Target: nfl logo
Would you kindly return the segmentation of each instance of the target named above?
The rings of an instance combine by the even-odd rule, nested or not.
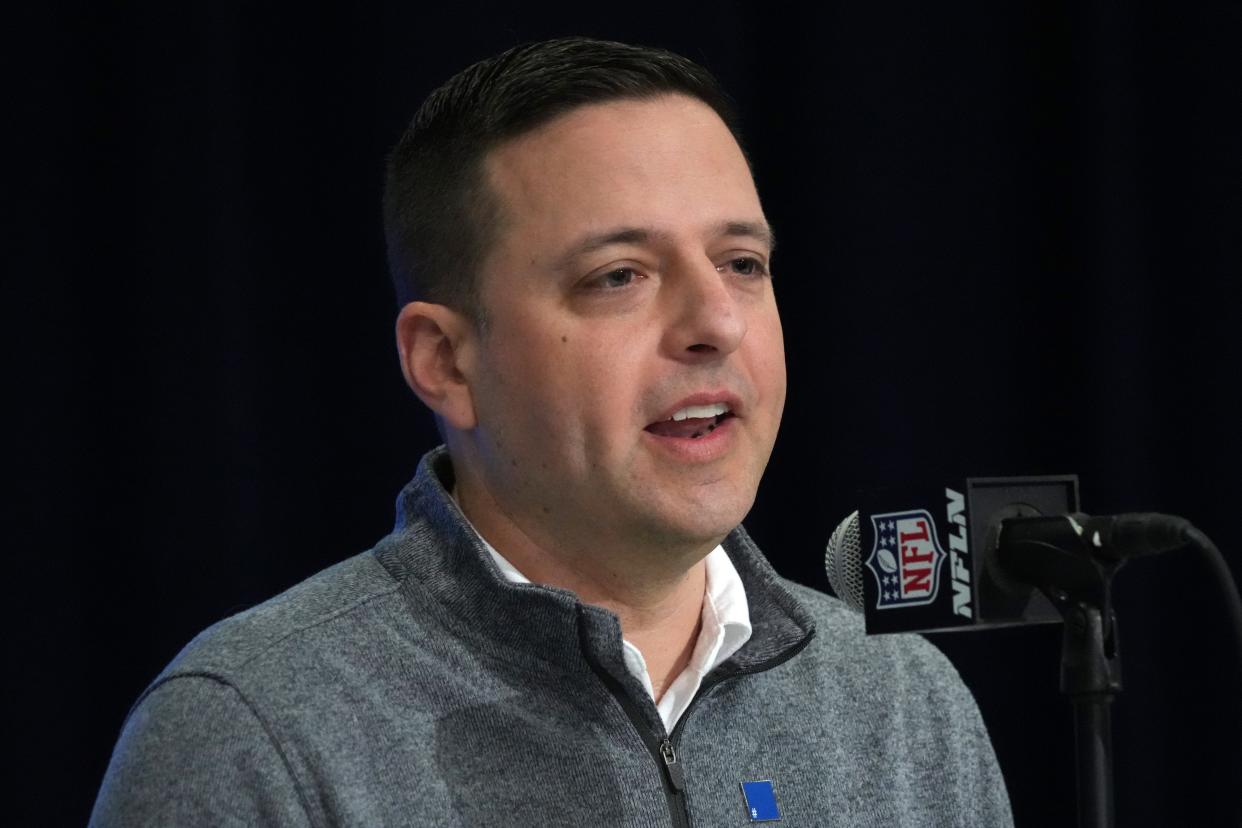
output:
[[[933,603],[938,593],[941,565],[946,555],[939,543],[935,523],[929,513],[923,510],[871,515],[873,530],[873,547],[865,564],[875,577],[878,585],[877,609],[924,605]]]

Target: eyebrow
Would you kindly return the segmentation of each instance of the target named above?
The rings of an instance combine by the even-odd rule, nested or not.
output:
[[[580,257],[607,247],[620,244],[644,244],[656,240],[666,240],[670,234],[648,228],[636,227],[622,227],[586,236],[571,246],[567,252],[557,262],[557,268],[564,268]],[[753,239],[765,245],[770,253],[775,249],[775,238],[770,225],[765,222],[737,221],[725,221],[714,227],[711,234],[715,237],[741,237]]]

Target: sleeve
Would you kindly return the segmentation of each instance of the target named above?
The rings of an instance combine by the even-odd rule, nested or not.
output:
[[[284,758],[261,721],[234,687],[214,677],[195,675],[170,678],[148,692],[129,715],[113,753],[90,819],[90,826],[215,825],[305,826],[310,824],[302,797]]]
[[[974,825],[1001,828],[1013,825],[1013,819],[1005,782],[988,733],[979,710],[968,690],[962,685],[969,707],[966,713],[967,720],[963,729],[964,743],[961,747],[962,777],[973,781],[973,795],[969,796],[966,804],[975,806],[969,822]]]
[[[942,735],[948,754],[943,759],[956,782],[958,824],[970,828],[1010,828],[1014,823],[1005,781],[981,713],[970,691],[948,658],[932,645],[927,644],[928,651],[940,665],[937,671],[944,701],[939,706],[943,712]]]

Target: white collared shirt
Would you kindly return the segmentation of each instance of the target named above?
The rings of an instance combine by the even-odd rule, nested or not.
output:
[[[687,665],[667,688],[661,697],[657,700],[645,660],[639,649],[627,640],[623,640],[624,660],[629,671],[638,679],[655,702],[667,732],[671,733],[676,723],[687,708],[708,673],[731,656],[748,641],[752,633],[747,600],[743,584],[729,557],[720,545],[706,556],[706,586],[702,605],[700,633]],[[480,535],[481,540],[503,575],[510,583],[532,583]]]

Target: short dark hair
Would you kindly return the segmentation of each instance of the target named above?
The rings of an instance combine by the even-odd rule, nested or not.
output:
[[[568,38],[522,45],[468,67],[430,94],[389,156],[384,193],[384,220],[390,270],[400,307],[417,299],[443,304],[469,315],[478,325],[486,321],[479,301],[478,272],[503,220],[501,206],[485,180],[484,160],[496,146],[530,131],[579,106],[622,99],[644,99],[672,93],[686,94],[711,106],[742,146],[734,106],[712,74],[692,61],[665,50],[583,38]]]

